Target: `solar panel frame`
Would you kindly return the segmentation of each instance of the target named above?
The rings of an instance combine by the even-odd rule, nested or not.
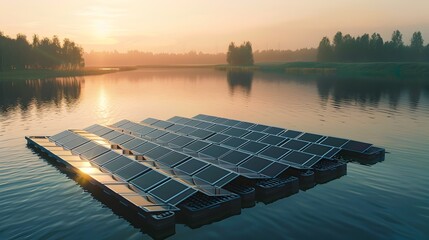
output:
[[[133,149],[147,142],[147,141],[137,138],[134,139],[129,141],[122,144],[121,143],[121,148],[124,149]]]
[[[200,154],[212,157],[216,159],[217,159],[223,155],[230,151],[230,149],[217,145],[211,144],[213,145],[208,146],[199,152]]]
[[[304,149],[301,151],[308,153],[319,156],[323,156],[327,154],[328,152],[332,150],[332,147],[315,143],[312,143],[309,145]]]
[[[91,158],[91,163],[92,162],[100,166],[107,163],[120,156],[122,155],[110,150],[98,156],[92,159]]]
[[[328,136],[328,137],[321,141],[320,144],[322,144],[334,147],[341,147],[349,141],[348,139],[344,139],[335,137],[332,137]]]
[[[311,167],[315,165],[315,164],[321,160],[322,160],[322,158],[318,156],[315,156],[313,157],[305,163],[303,165],[307,167]]]
[[[168,177],[154,170],[149,170],[151,171],[146,172],[130,181],[131,184],[136,187],[146,192],[152,188],[153,188],[161,184],[165,181],[167,181]]]
[[[73,149],[72,152],[76,154],[82,154],[82,153],[87,151],[99,145],[93,142],[90,141]]]
[[[190,159],[190,157],[184,154],[177,152],[173,151],[165,155],[158,159],[158,162],[160,162],[164,164],[169,167],[173,167],[180,164],[185,161],[189,159]]]
[[[185,127],[185,126],[179,124],[175,124],[171,126],[166,129],[166,130],[174,132],[176,132]]]
[[[214,132],[220,132],[224,131],[230,127],[218,124],[212,124],[214,125],[206,129]]]
[[[241,137],[249,133],[250,131],[238,128],[230,127],[232,128],[227,129],[223,131],[222,130],[222,134],[224,134],[235,137]]]
[[[94,148],[87,150],[80,155],[89,160],[91,160],[109,151],[110,150],[102,146],[99,145]]]
[[[169,132],[162,130],[156,130],[154,131],[153,131],[147,134],[142,136],[142,137],[147,139],[154,140],[163,136],[167,134]]]
[[[248,134],[244,136],[243,135],[243,139],[251,140],[253,141],[257,141],[269,135],[266,134],[261,132],[255,132],[253,131]]]
[[[270,126],[263,125],[261,124],[257,124],[249,128],[249,130],[260,132],[264,132],[262,131],[269,127]]]
[[[262,157],[256,156],[251,156],[250,158],[240,164],[239,166],[250,170],[256,172],[260,172],[271,164],[272,164],[273,161],[267,159]]]
[[[151,125],[159,121],[158,119],[151,118],[147,118],[143,120],[142,119],[141,123],[145,123]]]
[[[189,136],[191,136],[201,139],[205,139],[215,134],[215,132],[210,131],[202,129],[198,129],[194,131],[190,133],[189,132]]]
[[[155,187],[151,190],[148,193],[164,202],[168,202],[171,199],[183,192],[189,189],[189,187],[175,180],[171,179]]]
[[[136,162],[133,162],[122,168],[117,170],[114,174],[117,176],[118,176],[126,181],[129,181],[138,176],[152,169],[140,163]]]
[[[249,141],[241,138],[235,137],[231,137],[227,139],[220,143],[223,146],[225,146],[229,148],[235,149],[243,145]]]
[[[191,176],[208,166],[209,164],[203,161],[199,160],[195,158],[192,158],[174,167],[174,169],[177,169]]]
[[[111,129],[106,127],[101,127],[103,128],[97,131],[93,132],[95,135],[102,136],[114,130]]]
[[[193,117],[195,119],[204,120],[204,121],[210,117],[210,116],[202,114],[199,114]]]
[[[235,127],[243,129],[248,129],[255,125],[254,123],[246,122],[242,121],[233,126]]]
[[[136,138],[134,137],[126,134],[122,134],[124,135],[121,135],[115,138],[110,140],[110,142],[112,142],[119,145],[123,144]]]
[[[217,118],[211,121],[212,122],[219,124],[222,124],[228,120],[228,119],[220,117]]]
[[[356,141],[355,140],[351,140],[349,141],[341,147],[342,149],[355,152],[362,153],[369,149],[369,148],[373,145],[368,143]]]
[[[312,158],[315,156],[307,153],[306,153],[295,151],[291,151],[290,153],[282,157],[279,161],[284,161],[299,165],[303,165]]]
[[[157,161],[160,158],[172,152],[174,152],[173,151],[167,148],[160,146],[157,147],[145,153],[144,156]]]
[[[296,138],[302,134],[304,132],[293,130],[288,130],[280,134],[280,136],[290,138]]]
[[[225,125],[230,126],[232,127],[237,124],[241,122],[237,120],[235,120],[229,119],[221,124]]]
[[[203,129],[206,129],[212,126],[213,126],[213,124],[208,122],[201,122],[201,123],[195,126],[195,127]]]
[[[176,132],[187,135],[190,135],[188,134],[194,131],[198,129],[193,127],[187,126],[186,126],[182,128],[177,131]]]
[[[215,134],[206,139],[205,140],[209,142],[216,143],[220,143],[229,138],[230,136],[224,134],[218,133]]]
[[[65,149],[72,150],[88,142],[89,142],[89,140],[83,137],[79,136],[78,137],[71,140],[62,144],[62,145]]]
[[[280,145],[289,139],[279,136],[273,135],[269,135],[259,140],[259,142],[265,143],[270,145],[274,145],[276,146]]]
[[[260,152],[268,146],[268,145],[263,143],[251,141],[248,141],[248,142],[244,144],[237,149],[239,149],[243,151],[248,152],[255,154],[259,153]]]
[[[269,146],[263,150],[258,154],[265,157],[268,157],[274,159],[279,159],[283,156],[290,152],[290,150],[288,149],[276,146]]]
[[[182,148],[185,150],[189,150],[193,152],[199,152],[210,145],[212,144],[203,141],[197,140],[189,144]]]
[[[250,154],[235,150],[231,150],[231,151],[225,154],[218,159],[229,164],[236,165],[236,166],[238,165],[247,159],[251,156]]]
[[[309,133],[305,133],[303,134],[297,138],[297,139],[301,140],[315,143],[316,142],[323,138],[324,136],[317,134]]]
[[[183,136],[179,136],[168,143],[169,146],[173,145],[174,146],[181,148],[185,147],[186,146],[195,141],[195,140],[189,137]]]
[[[115,160],[109,161],[109,162],[102,165],[101,165],[103,169],[107,170],[112,173],[124,167],[133,162],[135,161],[131,159],[122,155],[120,157],[113,159]]]
[[[110,141],[111,140],[122,135],[123,135],[123,134],[117,131],[113,131],[108,133],[104,135],[103,134],[103,138]]]
[[[289,149],[298,151],[304,148],[310,144],[310,143],[305,141],[294,139],[292,139],[280,145],[282,147]]]
[[[150,151],[155,148],[159,146],[158,145],[151,142],[147,142],[143,144],[138,146],[138,147],[131,149],[134,153],[135,152],[141,154],[145,154],[145,153]]]
[[[186,125],[187,122],[189,122],[189,119],[182,117],[178,117],[177,115],[177,120],[174,122],[177,124]]]
[[[165,129],[173,125],[174,124],[166,121],[160,120],[156,122],[150,125],[153,126],[160,128]]]
[[[274,162],[268,166],[262,170],[261,169],[260,174],[266,175],[266,176],[274,178],[281,174],[289,168],[289,165],[284,164],[279,162]]]
[[[121,120],[113,124],[112,125],[112,126],[117,127],[119,127],[131,121],[124,119],[122,120]]]
[[[63,131],[48,138],[54,141],[60,140],[60,139],[68,136],[72,134],[73,134],[73,133],[67,130]]]
[[[209,166],[200,171],[193,176],[204,181],[210,184],[210,185],[214,185],[219,181],[231,173],[231,172],[228,171],[224,169],[214,165],[209,165]]]
[[[180,136],[180,135],[173,133],[168,133],[162,136],[157,139],[157,142],[163,143],[167,143],[171,141]]]
[[[195,127],[201,123],[203,122],[198,120],[192,119],[188,119],[186,120],[190,120],[186,122],[185,125]]]
[[[274,135],[278,135],[284,131],[285,129],[277,127],[273,127],[271,126],[263,130],[263,132],[268,133]]]
[[[175,123],[183,118],[178,116],[174,116],[166,120],[169,122]]]

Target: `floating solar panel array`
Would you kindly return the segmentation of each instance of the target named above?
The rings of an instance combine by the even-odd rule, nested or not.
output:
[[[234,201],[235,196],[251,199],[247,185],[271,194],[272,190],[284,185],[287,179],[294,179],[292,172],[308,176],[308,170],[313,170],[321,178],[329,171],[324,171],[323,167],[332,162],[330,174],[334,176],[345,174],[345,163],[338,160],[342,155],[350,153],[370,156],[380,151],[384,155],[384,149],[376,148],[367,143],[253,123],[200,114],[192,118],[175,116],[165,121],[153,118],[148,118],[138,123],[127,120],[122,120],[109,126],[93,125],[82,130],[67,130],[50,137],[27,137],[29,144],[36,146],[70,166],[89,174],[91,179],[101,184],[104,190],[111,192],[149,213],[156,212],[186,211],[191,212],[201,205],[201,199],[214,205],[207,209],[219,208],[219,201]],[[199,221],[205,216],[199,213],[195,221]],[[314,178],[308,177],[309,181],[314,182]],[[229,203],[224,206],[234,206]]]

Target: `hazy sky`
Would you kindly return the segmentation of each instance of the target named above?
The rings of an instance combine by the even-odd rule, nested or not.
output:
[[[58,35],[61,39],[68,37],[82,45],[86,51],[97,50],[112,50],[125,51],[134,49],[157,52],[187,52],[192,50],[208,52],[225,52],[230,41],[241,42],[247,40],[251,41],[256,49],[294,49],[306,47],[316,47],[323,36],[331,37],[338,29],[345,33],[357,34],[377,32],[381,33],[385,40],[389,39],[393,30],[398,29],[404,34],[404,41],[408,42],[413,31],[420,30],[426,40],[425,44],[429,43],[429,0],[288,0],[171,0],[167,1],[125,0],[75,0],[69,1],[47,0],[0,0],[0,31],[7,35],[15,37],[16,33],[23,33],[30,37],[34,33],[44,36]]]

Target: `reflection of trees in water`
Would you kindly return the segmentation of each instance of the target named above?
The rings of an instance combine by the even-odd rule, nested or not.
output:
[[[401,99],[401,95],[405,92],[408,93],[408,98],[410,109],[416,109],[420,101],[421,93],[428,90],[429,84],[418,80],[394,79],[343,79],[332,77],[324,77],[316,80],[319,95],[322,100],[327,101],[329,97],[333,100],[335,105],[341,106],[349,102],[355,102],[363,106],[377,106],[382,98],[387,97],[389,104],[392,109],[396,109]]]
[[[9,81],[6,80],[0,81],[0,112],[7,115],[9,111],[19,107],[23,113],[27,112],[31,105],[34,104],[38,109],[50,105],[54,105],[59,107],[63,101],[68,106],[74,105],[80,96],[81,92],[81,87],[82,81],[75,78],[61,78],[59,79],[27,80]]]
[[[232,94],[238,89],[239,89],[243,90],[245,94],[249,95],[250,94],[253,78],[253,72],[251,71],[227,71],[227,80],[229,87],[230,90]]]

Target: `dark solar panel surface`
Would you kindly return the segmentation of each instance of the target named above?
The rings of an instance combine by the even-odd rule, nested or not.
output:
[[[281,145],[282,147],[294,150],[299,150],[303,148],[309,144],[309,143],[304,141],[292,139]]]
[[[268,157],[275,159],[277,159],[289,152],[290,150],[283,148],[275,146],[270,146],[264,150],[260,153],[260,155]]]
[[[232,150],[232,151],[228,153],[221,157],[220,156],[220,160],[221,160],[234,165],[237,165],[252,155],[249,154],[234,150]]]
[[[154,189],[150,191],[150,195],[151,194],[165,202],[166,202],[171,198],[188,188],[187,186],[177,181],[173,180],[169,180],[163,184],[154,188]]]
[[[311,144],[302,151],[304,152],[320,156],[324,156],[327,153],[333,148],[331,147],[330,147],[318,144]]]
[[[279,135],[281,136],[289,138],[295,138],[299,136],[301,133],[302,135],[302,132],[293,130],[287,130],[287,131]]]
[[[180,136],[170,141],[169,144],[172,144],[178,147],[182,148],[190,143],[194,141],[194,139],[188,137],[182,136]]]
[[[271,145],[278,145],[286,141],[287,139],[283,137],[270,135],[260,140],[260,142],[265,143]]]
[[[156,171],[152,170],[146,173],[145,173],[131,181],[131,183],[144,191],[146,191],[155,186],[160,184],[168,178],[164,175]]]
[[[264,128],[263,132],[275,135],[277,135],[282,132],[284,131],[284,129],[276,127],[269,127],[265,129]]]
[[[209,137],[214,134],[214,132],[206,130],[200,129],[198,129],[194,131],[189,134],[191,136],[201,139],[205,139]]]
[[[253,123],[247,122],[240,122],[235,125],[233,126],[235,127],[244,129],[248,129],[254,125]]]
[[[173,152],[169,149],[164,147],[157,147],[145,153],[145,157],[148,157],[154,160],[157,160],[163,156],[167,154]]]
[[[237,128],[230,128],[222,132],[224,134],[236,137],[240,137],[250,132],[248,131],[243,129]]]
[[[82,156],[89,160],[91,160],[96,157],[108,151],[110,151],[106,148],[101,146],[97,146],[93,148],[82,153]]]
[[[302,165],[313,157],[313,155],[301,152],[294,151],[289,154],[281,158],[281,160],[287,161],[300,165]]]
[[[240,163],[240,167],[243,167],[256,172],[259,172],[268,166],[273,162],[267,159],[255,156],[253,156],[241,164]]]
[[[184,147],[184,149],[186,149],[196,152],[198,152],[204,148],[210,145],[210,144],[206,142],[200,141],[196,140],[198,141],[195,141]]]
[[[171,152],[167,154],[158,159],[159,162],[161,162],[170,167],[177,165],[190,158],[186,155],[182,154],[178,152]]]
[[[250,141],[238,148],[241,149],[244,151],[250,152],[253,153],[257,153],[266,147],[267,145],[262,143]]]
[[[91,160],[98,165],[102,165],[120,156],[122,156],[121,155],[117,153],[112,151],[109,151],[105,153]]]
[[[304,134],[297,138],[300,140],[311,142],[316,142],[322,138],[324,137],[321,135],[309,133],[304,133]]]
[[[124,167],[129,164],[133,162],[135,162],[134,161],[124,156],[119,156],[121,157],[116,158],[113,160],[101,166],[104,168],[108,170],[113,173],[114,172],[123,167]]]
[[[133,149],[132,150],[141,154],[144,154],[157,147],[158,145],[155,144],[150,142],[147,142]]]
[[[210,156],[214,158],[218,158],[223,155],[229,151],[230,151],[230,149],[216,145],[212,145],[199,152],[202,154]]]
[[[268,126],[259,124],[255,125],[249,128],[249,130],[261,132],[268,128]]]
[[[214,125],[206,129],[208,130],[216,132],[221,132],[229,128],[228,126],[218,125],[220,124],[214,124]]]
[[[342,148],[348,150],[362,153],[363,152],[372,146],[372,144],[364,143],[365,142],[360,142],[352,140],[351,140],[345,144]]]
[[[204,167],[206,167],[208,164],[200,160],[194,159],[196,158],[191,158],[191,159],[175,167],[176,168],[190,175],[192,175]]]
[[[219,143],[223,141],[228,138],[230,137],[227,135],[222,134],[218,133],[206,139],[207,141],[215,143]]]
[[[204,169],[195,175],[197,177],[213,185],[214,184],[221,179],[230,173],[230,172],[219,167],[211,165],[211,166],[208,167]]]
[[[128,181],[134,177],[143,173],[150,170],[150,168],[141,164],[137,162],[133,162],[128,165],[116,171],[115,174],[124,179]]]
[[[257,132],[252,132],[242,137],[245,139],[256,141],[257,141],[262,138],[268,135],[263,133]]]
[[[233,148],[237,148],[247,142],[247,140],[241,138],[235,137],[231,137],[220,144]]]
[[[288,166],[284,164],[276,162],[274,162],[266,168],[261,171],[260,173],[270,177],[276,177],[283,172],[288,169]]]

